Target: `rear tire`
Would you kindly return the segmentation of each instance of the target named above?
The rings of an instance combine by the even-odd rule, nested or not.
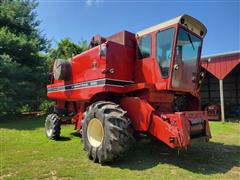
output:
[[[51,114],[49,115],[48,115],[45,121],[45,133],[48,138],[53,140],[57,140],[60,136],[61,126],[61,121],[57,114]]]
[[[82,124],[82,128],[83,132],[82,136],[82,140],[84,144],[84,148],[88,153],[88,157],[95,162],[103,163],[106,162],[110,162],[120,158],[124,156],[125,152],[129,149],[133,142],[132,132],[129,118],[126,117],[126,111],[122,110],[118,105],[112,102],[106,101],[99,101],[89,106],[84,114],[84,118]]]

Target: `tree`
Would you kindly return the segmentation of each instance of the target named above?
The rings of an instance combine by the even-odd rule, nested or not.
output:
[[[80,54],[81,53],[87,49],[87,45],[86,41],[81,41],[80,43],[76,44],[72,42],[71,41],[69,38],[65,38],[61,40],[57,43],[57,48],[55,48],[51,49],[49,53],[49,57],[53,59],[66,59],[70,58],[74,55]]]
[[[50,50],[48,56],[48,62],[50,70],[51,70],[53,63],[54,60],[57,59],[62,59],[67,60],[73,56],[79,54],[88,49],[87,42],[85,41],[81,41],[78,43],[77,44],[72,42],[71,41],[69,38],[64,38],[57,43],[57,47]]]
[[[39,29],[39,21],[36,19],[37,15],[35,11],[37,4],[35,1],[25,0],[0,0],[0,114],[18,112],[23,108],[30,110],[37,110],[42,96],[45,91],[45,85],[47,81],[47,72],[45,58],[42,52],[47,51],[49,43],[45,37],[41,33]]]

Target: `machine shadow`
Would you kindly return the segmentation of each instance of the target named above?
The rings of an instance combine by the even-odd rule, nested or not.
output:
[[[69,137],[61,136],[55,141],[68,141],[72,139]]]
[[[126,157],[118,162],[107,164],[108,166],[121,168],[122,169],[139,170],[143,170],[151,168],[157,166],[161,166],[165,164],[170,164],[195,173],[199,173],[207,175],[210,174],[225,173],[232,169],[235,166],[239,167],[240,163],[240,146],[232,145],[225,145],[221,143],[215,142],[211,142],[200,144],[193,146],[187,151],[183,150],[178,154],[178,151],[169,148],[162,144],[150,142],[144,141],[146,142],[137,142],[136,144]]]
[[[73,132],[69,134],[75,137],[81,138],[81,137],[80,133],[76,132]]]

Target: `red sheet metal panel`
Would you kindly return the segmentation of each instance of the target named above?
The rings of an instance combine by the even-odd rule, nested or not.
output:
[[[212,74],[217,78],[220,80],[223,80],[226,76],[229,73],[233,70],[235,66],[237,66],[240,62],[240,52],[236,52],[238,53],[232,53],[219,55],[207,57],[202,59],[202,67]],[[207,63],[207,61],[210,57],[211,61],[210,63]]]

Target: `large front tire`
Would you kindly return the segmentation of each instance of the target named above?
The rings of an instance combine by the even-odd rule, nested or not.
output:
[[[126,116],[126,111],[122,110],[119,106],[112,102],[103,101],[99,101],[89,106],[84,115],[82,126],[83,133],[82,138],[84,144],[84,148],[88,153],[88,157],[95,162],[103,163],[106,162],[110,162],[120,158],[124,156],[125,152],[129,149],[133,141],[132,132],[130,124],[130,120]]]

